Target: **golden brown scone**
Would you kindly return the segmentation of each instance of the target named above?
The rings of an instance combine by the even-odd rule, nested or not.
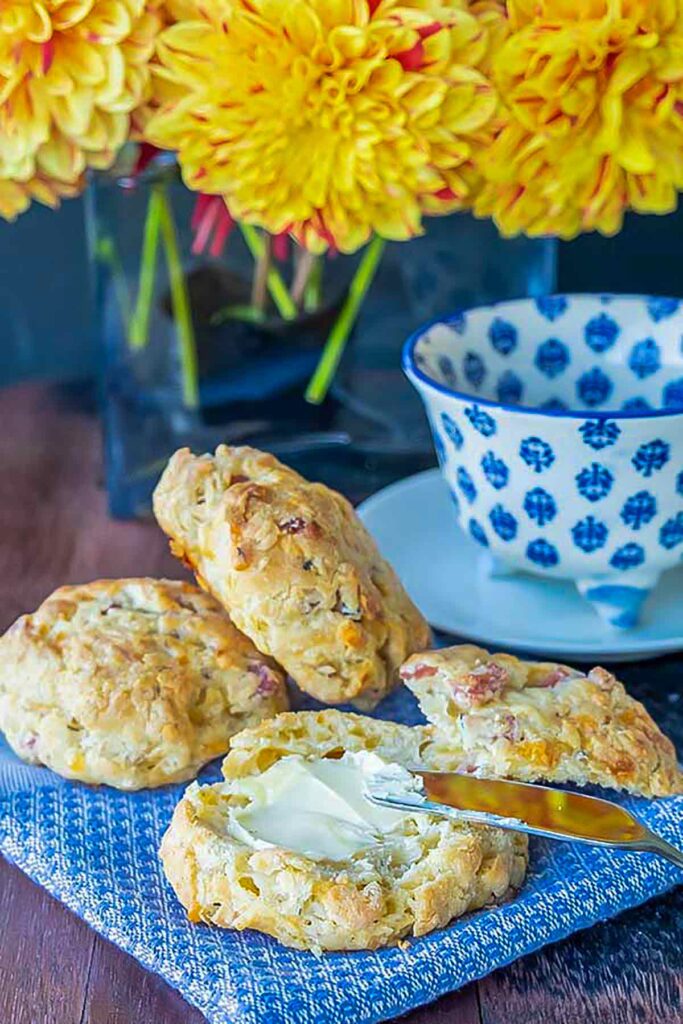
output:
[[[672,743],[663,735],[642,705],[627,694],[622,684],[603,668],[594,668],[586,675],[561,664],[524,662],[508,654],[493,654],[471,644],[411,656],[401,670],[401,677],[418,698],[423,712],[432,724],[433,756],[452,769],[528,781],[590,783],[649,796],[661,796],[683,792],[683,780]]]
[[[26,761],[44,764],[65,777],[127,789],[151,787],[193,778],[204,763],[227,751],[230,735],[288,707],[283,674],[242,635],[212,598],[188,583],[147,579],[102,580],[58,589],[32,614],[20,617],[0,640],[0,727],[17,754]]]
[[[208,786],[190,785],[179,804],[160,848],[164,869],[190,919],[237,929],[253,928],[268,933],[291,947],[314,950],[371,949],[396,942],[406,935],[423,935],[470,911],[501,900],[522,884],[527,862],[527,839],[521,834],[460,824],[423,814],[412,815],[385,846],[366,849],[342,862],[316,860],[275,847],[255,850],[231,834],[231,813],[245,799],[234,794],[242,778],[258,774],[289,753],[311,759],[340,756],[346,751],[372,750],[387,761],[406,765],[419,760],[424,731],[328,709],[322,712],[287,713],[235,737],[224,765],[225,782]]]
[[[154,511],[160,526],[171,538],[171,550],[193,569],[199,582],[223,604],[239,628],[249,636],[258,648],[276,659],[303,690],[328,703],[352,702],[363,709],[372,707],[398,682],[398,668],[408,655],[428,645],[431,631],[346,499],[323,485],[310,483],[272,456],[253,449],[220,446],[214,455],[193,456],[187,448],[174,453],[154,493]]]

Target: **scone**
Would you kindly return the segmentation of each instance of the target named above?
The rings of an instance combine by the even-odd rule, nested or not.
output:
[[[508,654],[493,654],[471,644],[411,656],[401,670],[402,679],[415,694],[432,727],[433,757],[451,769],[527,781],[590,783],[648,796],[661,796],[683,792],[683,780],[672,743],[664,736],[642,705],[627,694],[622,684],[603,668],[594,668],[585,675],[561,664],[524,662]]]
[[[57,589],[33,614],[20,617],[0,640],[0,728],[19,757],[32,763],[40,763],[69,778],[131,790],[191,779],[203,764],[227,751],[230,735],[288,707],[283,675],[230,621],[219,605],[199,589],[184,582],[144,579],[100,581]]]
[[[165,873],[191,919],[237,929],[256,928],[295,948],[315,950],[372,949],[437,929],[466,912],[500,901],[522,884],[527,862],[527,841],[524,835],[455,823],[424,814],[402,816],[380,843],[363,847],[337,860],[319,853],[295,853],[250,831],[253,820],[264,822],[266,829],[286,831],[289,837],[296,822],[310,822],[310,806],[302,789],[288,792],[279,816],[274,805],[258,818],[250,808],[260,800],[269,775],[280,767],[331,773],[347,759],[376,756],[391,764],[406,765],[420,761],[425,731],[329,709],[321,712],[287,713],[235,737],[223,766],[224,783],[190,786],[177,807],[160,849]],[[344,832],[328,828],[336,796],[325,791],[311,830],[316,842],[357,841],[352,825]]]
[[[429,645],[430,629],[350,505],[342,496],[322,485],[310,483],[270,455],[252,449],[220,446],[214,455],[193,456],[187,448],[174,453],[154,493],[154,511],[160,526],[171,537],[171,550],[193,569],[199,582],[223,604],[238,627],[263,651],[276,659],[302,689],[326,703],[353,703],[360,708],[370,708],[398,682],[398,667],[412,653]]]

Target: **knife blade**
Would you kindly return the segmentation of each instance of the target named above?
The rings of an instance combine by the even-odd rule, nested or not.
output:
[[[398,792],[379,777],[367,780],[365,793],[374,803],[397,810],[435,814],[461,821],[534,834],[557,840],[586,843],[659,854],[683,869],[683,853],[649,829],[624,807],[601,798],[541,785],[505,780],[484,779],[458,773],[415,770],[411,773],[422,781],[423,792]]]

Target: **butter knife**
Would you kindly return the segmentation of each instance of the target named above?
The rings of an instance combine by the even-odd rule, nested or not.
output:
[[[552,839],[593,844],[661,855],[683,869],[683,852],[652,832],[632,814],[620,805],[595,797],[540,785],[503,780],[481,779],[473,776],[449,772],[418,771],[411,772],[423,783],[423,792],[399,792],[379,776],[365,780],[365,794],[373,803],[396,810],[408,812],[424,812],[463,821],[542,836]]]

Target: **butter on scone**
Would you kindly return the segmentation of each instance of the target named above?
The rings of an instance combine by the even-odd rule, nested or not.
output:
[[[664,736],[643,706],[628,694],[622,684],[603,668],[595,668],[585,674],[560,664],[527,662],[507,654],[492,654],[471,644],[413,655],[401,669],[402,679],[417,697],[422,710],[431,724],[433,754],[445,768],[525,781],[573,782],[622,789],[649,797],[683,792],[683,779],[672,742]]]
[[[19,757],[31,763],[42,764],[68,778],[130,790],[192,779],[204,763],[226,752],[231,735],[288,707],[284,676],[272,661],[260,654],[209,595],[185,582],[147,579],[101,580],[58,589],[32,614],[20,617],[0,640],[0,728]]]
[[[190,786],[179,803],[160,847],[164,871],[191,919],[237,929],[256,928],[292,947],[317,951],[372,949],[438,929],[462,914],[502,900],[522,884],[527,864],[527,841],[524,835],[457,823],[423,813],[407,814],[377,809],[362,798],[360,778],[368,762],[404,766],[421,762],[426,731],[329,709],[321,712],[286,713],[234,737],[223,767],[224,783]]]
[[[360,708],[372,708],[398,681],[398,667],[412,653],[429,645],[430,629],[346,499],[323,485],[309,482],[272,456],[253,449],[220,446],[214,455],[193,456],[187,448],[174,453],[154,493],[154,512],[161,527],[171,538],[171,550],[193,569],[199,582],[220,601],[238,627],[265,653],[276,659],[304,691],[327,703],[352,702]]]

